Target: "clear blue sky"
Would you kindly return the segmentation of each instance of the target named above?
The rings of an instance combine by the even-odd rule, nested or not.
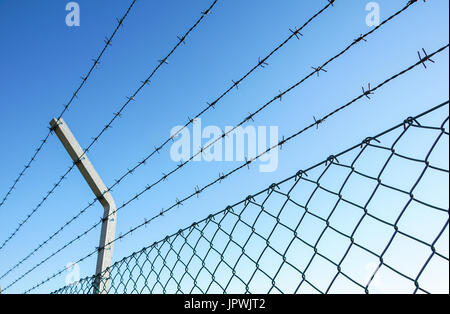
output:
[[[301,25],[324,5],[326,1],[219,0],[217,6],[159,72],[152,82],[126,110],[123,116],[88,154],[107,186],[168,137],[172,128],[185,122],[229,87],[230,82],[239,78],[289,35],[289,29]],[[0,142],[2,146],[0,161],[0,196],[4,195],[47,131],[48,122],[58,114],[73,92],[103,46],[103,38],[114,30],[116,17],[122,16],[131,1],[81,0],[81,27],[70,28],[65,25],[66,1],[0,0]],[[328,121],[317,130],[310,131],[286,146],[280,153],[278,171],[262,175],[255,167],[234,176],[139,232],[116,244],[115,255],[116,260],[255,192],[364,139],[448,99],[448,50],[434,58],[437,64],[414,70],[373,95],[372,100],[363,100]],[[423,47],[430,52],[448,44],[448,1],[432,0],[425,3],[420,2],[374,34],[369,39],[326,68],[328,72],[310,80],[256,117],[254,125],[279,126],[279,134],[287,136],[358,95],[369,82],[374,85],[417,61],[417,51]],[[170,50],[178,39],[210,4],[209,0],[184,1],[174,0],[165,1],[141,0],[135,6],[101,63],[64,118],[82,145],[87,145],[157,64]],[[365,21],[367,0],[338,0],[335,6],[308,26],[301,40],[290,42],[271,59],[268,67],[257,71],[203,118],[203,124],[223,127],[235,124],[282,90],[287,88],[341,50],[360,34],[370,30]],[[0,253],[0,274],[7,270],[92,200],[93,195],[77,171],[73,171],[64,184]],[[71,163],[56,137],[52,136],[42,153],[0,212],[0,241],[4,240],[29,213]],[[240,163],[202,163],[191,165],[119,213],[117,234],[122,233],[193,191],[196,185],[203,186]],[[93,250],[98,245],[99,229],[50,260],[13,287],[9,292],[22,292],[44,278]],[[119,205],[175,166],[167,148],[113,192]],[[101,205],[96,205],[72,226],[0,283],[3,287],[72,238],[96,222],[102,214]],[[406,1],[379,0],[382,20],[405,5]],[[36,292],[49,292],[65,284],[63,275]],[[93,274],[95,258],[80,265],[82,278]]]

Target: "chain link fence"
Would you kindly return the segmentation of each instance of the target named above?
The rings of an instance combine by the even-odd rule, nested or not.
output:
[[[54,292],[72,294],[108,293],[112,294],[153,293],[379,293],[449,293],[449,264],[448,127],[448,101],[420,115],[390,129],[322,162],[260,192],[201,221],[117,262],[99,278],[90,277]],[[98,291],[99,286],[104,287],[105,291]]]

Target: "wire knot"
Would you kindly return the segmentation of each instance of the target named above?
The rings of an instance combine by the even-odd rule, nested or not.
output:
[[[417,126],[421,126],[421,125],[416,119],[412,117],[407,117],[409,118],[405,119],[404,124],[404,129],[405,129],[410,126],[414,126],[414,124],[415,122]]]
[[[328,157],[326,162],[325,165],[331,164],[335,163],[333,162],[339,163],[339,161],[336,156],[332,155]]]
[[[320,73],[321,71],[326,73],[328,72],[324,69],[323,68],[322,66],[318,67],[312,67],[312,69],[314,69],[317,74],[318,78],[320,75]]]
[[[325,121],[322,119],[317,120],[314,116],[313,116],[316,126],[316,129],[318,129],[320,124],[321,124]]]
[[[307,178],[308,175],[307,174],[304,170],[300,170],[296,173],[295,178],[296,182],[297,181],[303,177],[304,174]]]
[[[289,29],[292,34],[299,40],[300,39],[299,34],[302,38],[304,36],[296,26],[295,29],[296,30]]]
[[[362,148],[364,144],[365,145],[370,145],[372,141],[377,141],[375,142],[382,143],[379,140],[373,137],[368,137],[362,141],[361,146]]]
[[[435,63],[435,61],[431,59],[431,58],[427,53],[423,47],[422,50],[424,54],[424,55],[422,58],[420,51],[417,52],[418,54],[419,59],[421,64],[423,65],[426,70],[427,68],[427,67],[425,63],[426,62],[428,61],[432,63]]]
[[[269,186],[269,190],[274,191],[275,191],[276,187],[279,191],[280,189],[280,188],[278,184],[274,183]]]
[[[373,94],[373,91],[371,87],[371,85],[369,82],[368,86],[368,90],[365,90],[364,87],[362,87],[363,95],[369,99],[372,99],[368,96],[371,95]]]

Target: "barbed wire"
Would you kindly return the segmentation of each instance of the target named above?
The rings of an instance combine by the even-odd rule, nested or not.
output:
[[[80,91],[85,86],[87,81],[91,75],[100,63],[102,58],[118,31],[129,14],[131,10],[135,4],[137,0],[133,0],[131,4],[128,8],[123,17],[117,20],[118,24],[110,37],[106,37],[105,41],[105,45],[96,59],[92,59],[93,64],[89,70],[86,75],[81,77],[82,81],[78,88],[75,90],[67,104],[65,104],[63,109],[59,115],[58,114],[58,119],[62,118],[66,111],[68,111],[74,100],[77,98]],[[26,172],[31,166],[44,146],[47,142],[52,132],[51,128],[46,136],[41,141],[41,143],[35,151],[32,157],[19,174],[14,181],[13,184],[5,195],[0,203],[0,209],[5,204],[9,196],[10,196],[17,185]],[[0,251],[2,249],[3,245],[0,247]]]
[[[205,16],[209,14],[218,1],[219,0],[214,0],[211,5],[207,10],[203,11],[201,16],[191,28],[187,31],[183,37],[178,37],[178,42],[164,59],[158,61],[158,65],[148,77],[141,84],[132,96],[128,97],[126,102],[122,106],[119,111],[115,112],[113,117],[103,128],[97,136],[93,138],[91,142],[79,157],[59,179],[53,186],[53,188],[44,196],[42,200],[18,226],[10,236],[4,241],[0,247],[1,251],[18,232],[22,227],[47,200],[62,183],[63,181],[79,162],[89,151],[99,140],[102,135],[109,129],[111,128],[114,121],[121,117],[123,112],[130,103],[135,100],[135,98],[146,85],[150,85],[150,81],[163,64],[167,64],[167,61],[170,57],[182,43],[184,43],[189,34],[201,23]],[[50,128],[51,133],[55,128]]]
[[[364,35],[361,35],[359,40],[355,40],[342,51],[319,67],[319,69],[323,69],[325,65],[330,63],[345,53],[353,46],[359,43],[368,36],[374,32],[396,16],[407,9],[412,4],[408,3],[405,7],[384,21],[378,26]],[[317,69],[316,68],[313,72],[281,94],[275,97],[270,101],[258,109],[257,111],[246,118],[233,129],[229,130],[227,134],[233,132],[236,128],[253,119],[254,116],[260,112],[277,99],[282,99],[282,96],[291,91],[316,73]],[[20,276],[18,280],[22,279],[26,275],[63,250],[86,235],[97,227],[103,222],[101,218],[97,223],[78,236],[74,238],[59,249],[36,265],[22,276]],[[183,163],[167,174],[165,174],[158,180],[152,184],[147,186],[143,192],[147,192],[148,191],[158,184],[164,181],[172,174],[176,172],[197,156],[203,152],[203,150],[211,146],[221,138],[218,138],[202,149],[196,154],[195,154],[187,161]],[[122,207],[118,208],[119,210],[130,202],[126,202]],[[142,193],[138,193],[135,198],[139,197]],[[225,132],[222,137],[226,136]]]
[[[368,36],[408,8],[412,4],[408,3],[405,7],[381,23],[375,28],[364,35],[360,35],[360,39],[352,41],[352,43],[339,53],[330,59],[321,66],[317,68],[303,79],[296,84],[261,107],[255,112],[242,121],[234,128],[228,131],[227,135],[232,132],[237,128],[247,122],[254,119],[252,118],[263,110],[277,99],[281,100],[283,95],[291,91],[303,83],[303,82],[312,77],[327,65],[347,52],[350,48],[359,43]],[[163,176],[152,184],[148,186],[146,191],[148,191],[165,180],[170,176],[182,168],[186,164],[193,160],[197,156],[203,153],[203,150],[211,146],[221,138],[219,138],[209,144],[209,146],[203,148],[184,163],[177,167],[167,174],[163,174]],[[73,243],[86,235],[102,223],[102,218],[98,222],[80,235],[67,243],[53,254],[41,262],[45,262],[50,258],[69,246]],[[132,174],[136,168],[127,171],[126,176]],[[138,166],[145,164],[147,159],[145,159],[139,163]],[[43,263],[38,263],[32,270],[41,265]],[[237,87],[236,83],[235,81],[231,89]],[[333,4],[330,2],[323,10]],[[193,123],[194,119],[189,119],[189,123]],[[94,201],[89,204],[88,207],[93,206]],[[118,184],[123,180],[121,179],[115,182]],[[83,208],[82,212],[85,212],[87,208]],[[295,37],[295,32],[290,35]],[[78,214],[75,219],[77,218],[82,214]],[[167,140],[169,141],[173,138],[173,136]],[[34,253],[30,253],[28,257],[29,257]],[[72,218],[70,222],[75,221]],[[225,137],[226,133],[222,136]],[[67,224],[62,227],[63,229]],[[151,154],[155,154],[155,151]],[[59,233],[61,229],[57,232]],[[21,264],[16,264],[17,266]]]
[[[192,293],[197,289],[202,293],[211,293],[213,284],[223,293],[237,293],[236,288],[229,288],[234,277],[245,287],[240,293],[253,293],[264,285],[270,294],[274,289],[284,294],[282,280],[277,280],[284,265],[290,266],[290,280],[300,279],[291,289],[289,293],[298,293],[305,282],[318,293],[329,293],[340,275],[367,294],[379,269],[383,266],[415,284],[414,293],[420,292],[429,293],[418,281],[433,257],[437,256],[448,263],[449,258],[438,251],[436,245],[449,223],[448,218],[430,244],[411,232],[406,232],[398,224],[404,213],[413,201],[449,214],[449,210],[417,199],[412,194],[428,168],[448,174],[450,170],[433,166],[428,159],[444,135],[450,136],[444,125],[448,123],[448,114],[439,126],[424,125],[417,120],[448,105],[448,101],[414,117],[409,117],[399,124],[373,137],[368,137],[360,143],[326,159],[282,181],[271,185],[265,189],[166,237],[116,262],[100,275],[102,282],[111,281],[110,287],[98,293],[154,293],[159,288],[161,293]],[[396,235],[401,235],[430,249],[431,253],[414,278],[397,267],[392,266],[383,256]],[[400,188],[394,183],[388,184],[381,178],[394,155],[404,161],[413,161],[425,165],[408,192]],[[380,186],[410,198],[393,223],[368,208]],[[411,128],[439,133],[433,139],[424,160],[399,154],[396,149],[400,141]],[[371,218],[389,227],[394,231],[382,254],[378,254],[375,249],[357,239],[356,233],[367,218]],[[377,258],[380,264],[374,272],[370,271],[370,279],[364,284],[355,279],[351,268],[345,271],[343,262],[350,259],[352,246],[358,248]],[[377,184],[362,205],[354,200],[353,194],[345,195],[344,190],[351,176],[361,176]],[[323,290],[308,277],[308,271],[317,256],[336,268],[337,272],[331,277]],[[370,148],[389,153],[376,177],[368,174],[359,169],[357,162],[370,153]],[[343,202],[362,212],[349,231],[343,231],[332,218]],[[320,245],[328,229],[347,240],[340,256],[334,258]],[[94,282],[98,281],[98,274],[84,279],[75,284],[58,289],[54,293],[92,293],[99,287],[94,287]],[[335,197],[328,213],[316,213],[312,207],[312,198],[321,191]],[[303,222],[309,218],[321,222],[320,233],[316,240],[307,240],[302,231]],[[324,179],[325,175],[337,167],[348,172],[337,180],[341,183],[338,191],[329,188]],[[289,251],[293,249],[296,240],[310,250],[304,253],[308,256],[305,262],[295,261]],[[279,264],[271,273],[261,259],[268,249],[279,258],[271,258],[271,263]],[[280,228],[289,232],[282,241],[287,244],[281,250],[279,242],[269,240],[276,237],[274,232]],[[295,189],[305,188],[304,183],[314,188],[303,201],[296,198]],[[259,222],[263,215],[273,222],[271,232],[261,232]],[[245,270],[249,279],[241,278],[244,271],[237,266],[243,258],[249,260],[254,271]],[[289,203],[299,209],[298,221],[282,214],[288,210]],[[399,129],[401,133],[391,139],[392,145],[382,144],[382,137]],[[279,207],[269,208],[268,202],[275,194],[283,199]],[[269,282],[258,281],[258,287],[249,288],[259,270]],[[253,239],[261,239],[264,248],[252,250]],[[356,150],[348,163],[338,160]],[[226,275],[219,276],[220,263],[224,265]],[[204,269],[207,277],[202,276],[202,284],[197,280]],[[326,166],[315,175],[310,173],[322,166]],[[237,253],[238,258],[231,258],[227,252]],[[201,267],[194,266],[194,258],[201,263]],[[237,232],[238,224],[247,230]],[[167,291],[171,280],[174,291]],[[236,246],[239,251],[233,251],[230,246]],[[286,193],[281,187],[288,184]],[[175,271],[179,262],[181,268]],[[134,279],[134,270],[138,271]],[[155,282],[149,282],[150,276]],[[224,237],[220,240],[219,232]],[[134,266],[130,267],[131,262],[135,262]],[[238,233],[242,233],[243,241]],[[189,277],[189,282],[183,280]]]
[[[294,38],[299,39],[299,35],[304,36],[300,32],[314,20],[323,13],[337,1],[328,1],[328,4],[310,18],[300,27],[294,30],[290,29],[291,36],[289,36],[265,57],[258,59],[258,63],[253,67],[243,76],[237,81],[233,81],[233,85],[224,92],[216,99],[212,102],[202,111],[195,115],[194,119],[188,119],[189,121],[184,126],[163,142],[160,146],[156,148],[142,160],[138,162],[135,166],[128,170],[116,180],[115,178],[115,183],[108,188],[103,194],[110,191],[124,181],[124,179],[132,174],[139,168],[147,163],[150,158],[157,154],[169,143],[195,120],[201,117],[205,113],[216,106],[220,101],[236,87],[236,82],[240,84],[244,81],[258,68],[268,66],[267,61],[278,51]],[[0,280],[2,279],[22,264],[32,256],[66,228],[80,217],[90,208],[95,205],[98,198],[93,198],[95,199],[91,202],[72,218],[68,221],[47,239],[16,264],[0,276]],[[70,169],[61,177],[65,177],[75,165],[74,163]],[[53,190],[56,189],[57,185],[55,185]]]
[[[96,249],[76,262],[79,263],[90,257],[99,251],[112,244],[130,235],[137,230],[148,225],[151,222],[159,218],[171,210],[180,206],[189,199],[196,197],[215,184],[220,183],[225,179],[242,169],[249,167],[255,161],[275,148],[281,147],[301,134],[312,128],[317,127],[331,117],[360,100],[368,95],[368,92],[363,90],[362,94],[361,94],[349,102],[324,116],[320,119],[315,121],[306,127],[286,138],[285,137],[279,142],[253,158],[246,160],[246,162],[227,173],[219,176],[219,178],[202,187],[203,188],[196,187],[194,192],[188,196],[182,199],[177,199],[175,203],[169,207],[161,211],[156,215],[149,219],[145,219],[144,222],[132,228],[127,232],[122,234],[103,246]],[[393,80],[405,74],[420,65],[422,65],[436,55],[447,49],[449,46],[448,44],[430,54],[425,58],[420,58],[420,60],[402,71],[390,77],[376,86],[370,89],[370,92],[373,93]],[[148,185],[147,187],[115,210],[113,214],[126,207],[148,191],[149,187]],[[64,268],[53,275],[42,281],[25,292],[27,293],[32,291],[64,272],[66,269]],[[35,269],[32,269],[5,288],[4,290],[8,289],[27,274]],[[280,98],[278,95],[272,101],[272,102]],[[290,91],[293,89],[291,88],[286,91]]]

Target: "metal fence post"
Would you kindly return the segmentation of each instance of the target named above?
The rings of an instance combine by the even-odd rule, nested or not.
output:
[[[65,122],[61,117],[59,120],[54,119],[49,123],[52,129],[58,137],[95,195],[104,208],[104,212],[97,260],[96,275],[93,285],[94,293],[99,294],[108,293],[110,286],[110,279],[109,268],[112,264],[113,248],[113,241],[115,237],[116,221],[116,206],[113,197],[105,185],[90,161]]]

